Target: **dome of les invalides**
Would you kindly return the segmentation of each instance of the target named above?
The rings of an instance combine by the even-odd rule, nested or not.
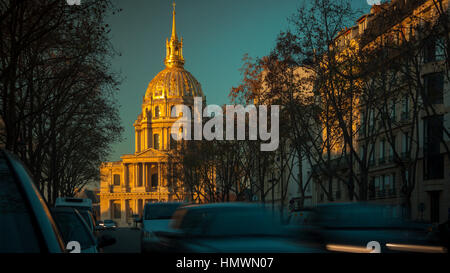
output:
[[[182,97],[204,97],[200,83],[195,78],[191,73],[184,69],[184,60],[182,52],[183,50],[183,40],[179,41],[176,33],[175,14],[175,9],[173,15],[172,35],[170,41],[166,39],[166,55],[165,62],[166,68],[157,74],[149,84],[145,96],[146,99],[155,99],[167,97],[167,98]]]

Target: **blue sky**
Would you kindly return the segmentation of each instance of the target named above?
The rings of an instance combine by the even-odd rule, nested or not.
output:
[[[246,53],[253,57],[261,57],[268,54],[275,44],[278,33],[288,27],[287,18],[294,13],[303,0],[177,0],[176,5],[177,34],[184,38],[183,54],[186,62],[185,69],[192,73],[201,84],[209,104],[224,104],[229,102],[228,95],[231,87],[238,85],[241,78],[239,69],[242,65],[242,57]],[[117,97],[120,107],[120,115],[122,124],[125,130],[123,142],[113,144],[109,160],[114,161],[120,160],[120,155],[134,153],[134,130],[133,123],[141,111],[142,100],[148,84],[158,72],[164,69],[165,39],[171,35],[172,11],[171,0],[113,0],[123,11],[108,18],[107,22],[111,27],[112,44],[122,55],[112,60],[113,70],[121,73],[124,79]],[[370,7],[365,0],[353,0],[354,7],[363,9],[366,13]]]

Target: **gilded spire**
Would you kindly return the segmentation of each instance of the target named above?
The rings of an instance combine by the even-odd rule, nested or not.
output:
[[[175,9],[176,5],[175,0],[172,5],[173,5],[173,17],[172,30],[172,34],[171,38],[173,39],[177,39],[176,28],[176,13]]]
[[[176,32],[176,25],[175,14],[176,16],[175,7],[176,5],[174,1],[173,4],[173,15],[172,30],[172,34],[170,40],[166,39],[166,54],[165,63],[166,67],[170,68],[175,67],[183,67],[184,63],[184,59],[182,53],[182,49],[183,43],[182,38],[179,42]]]

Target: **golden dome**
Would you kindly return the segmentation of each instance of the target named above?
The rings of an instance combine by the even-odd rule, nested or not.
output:
[[[200,83],[196,80],[192,74],[181,67],[167,67],[156,75],[153,80],[149,84],[145,96],[148,99],[152,98],[154,99],[168,97],[183,97],[187,96],[198,97],[203,97],[203,94]]]

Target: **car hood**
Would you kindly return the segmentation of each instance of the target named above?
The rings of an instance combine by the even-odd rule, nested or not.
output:
[[[156,219],[154,220],[144,220],[143,223],[143,230],[150,232],[165,231],[171,230],[170,229],[169,224],[171,220],[172,219]]]
[[[215,253],[219,252],[232,253],[306,253],[321,252],[320,249],[297,244],[289,240],[289,238],[275,237],[255,237],[257,238],[249,237],[225,237],[218,239],[195,239],[190,241],[187,247],[194,252],[211,252]]]

